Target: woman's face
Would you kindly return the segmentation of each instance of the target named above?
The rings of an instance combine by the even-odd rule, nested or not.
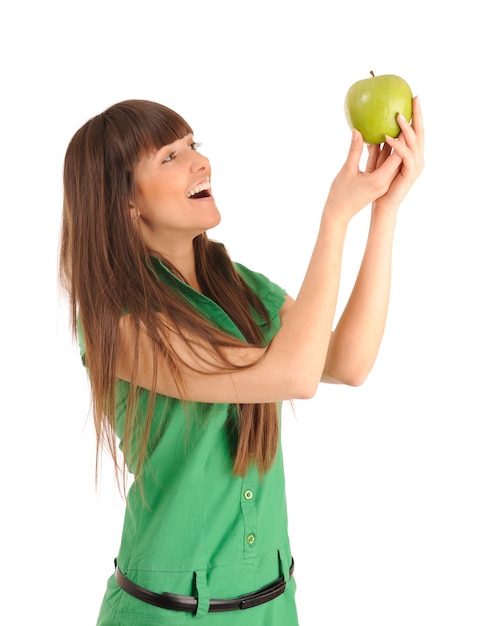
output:
[[[133,215],[138,221],[142,236],[148,248],[161,252],[175,246],[182,242],[191,242],[194,237],[217,225],[220,221],[220,215],[211,192],[210,177],[211,173],[209,160],[197,151],[198,144],[194,143],[192,135],[188,135],[172,144],[163,147],[158,151],[141,159],[135,170],[134,176],[135,184],[135,193]]]

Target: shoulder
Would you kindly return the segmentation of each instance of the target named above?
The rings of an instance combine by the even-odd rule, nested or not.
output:
[[[262,299],[266,296],[273,295],[280,297],[284,300],[286,292],[282,287],[272,281],[262,273],[251,270],[241,263],[234,262],[234,266],[237,272],[253,291]]]
[[[262,273],[254,271],[239,263],[234,263],[236,270],[241,277],[262,302],[266,310],[270,320],[269,330],[265,330],[266,336],[271,337],[280,327],[285,312],[289,305],[291,299],[288,295],[285,289],[272,281]],[[263,321],[258,319],[261,326]]]

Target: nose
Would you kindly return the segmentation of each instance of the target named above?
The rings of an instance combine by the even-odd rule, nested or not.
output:
[[[210,163],[208,158],[198,152],[193,152],[192,166],[191,164],[192,171],[198,172],[199,171],[205,170],[210,168]]]

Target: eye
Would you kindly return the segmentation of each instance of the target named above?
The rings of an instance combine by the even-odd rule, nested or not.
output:
[[[200,142],[194,142],[190,144],[190,148],[195,151],[202,146],[202,143]]]
[[[176,156],[176,154],[175,152],[171,152],[168,156],[164,158],[162,162],[164,163],[166,162],[170,162],[174,160]]]

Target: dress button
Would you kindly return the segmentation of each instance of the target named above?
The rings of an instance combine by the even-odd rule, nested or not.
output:
[[[249,500],[253,498],[253,492],[249,489],[245,491],[243,495],[246,500]]]
[[[246,542],[250,545],[252,545],[255,541],[255,536],[253,534],[249,534],[246,538]]]

